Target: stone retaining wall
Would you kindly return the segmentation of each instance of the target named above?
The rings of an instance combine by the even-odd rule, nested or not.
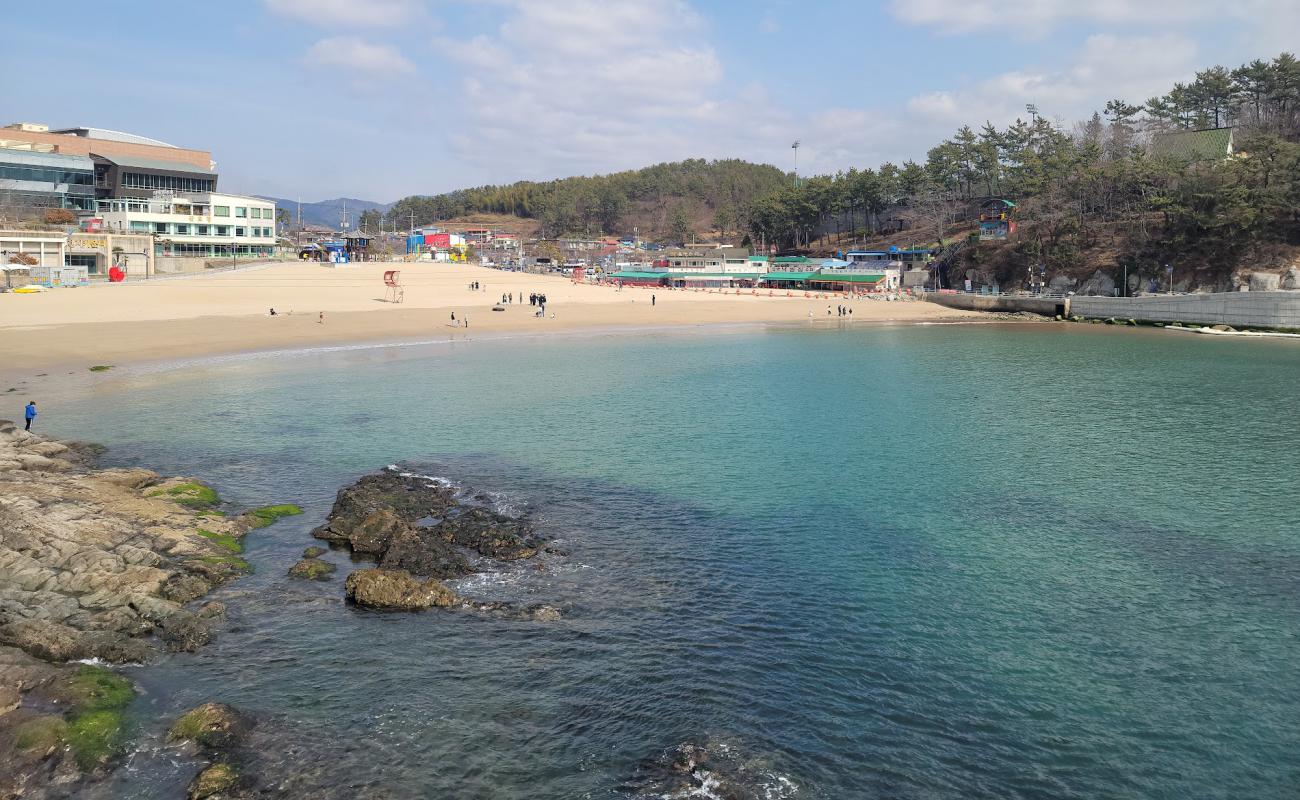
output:
[[[1300,329],[1300,291],[1275,291],[1271,292],[1241,292],[1206,294],[1156,296],[1129,298],[1090,297],[1070,297],[1069,314],[1090,318],[1108,318],[1133,319],[1143,322],[1179,322],[1209,325],[1222,324],[1239,327]]]

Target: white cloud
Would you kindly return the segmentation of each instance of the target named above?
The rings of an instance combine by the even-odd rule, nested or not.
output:
[[[505,19],[494,33],[465,41],[443,38],[434,41],[435,51],[464,70],[458,97],[465,110],[450,141],[461,156],[500,175],[544,176],[639,166],[660,159],[701,155],[701,146],[717,151],[724,104],[714,95],[722,76],[722,65],[706,39],[704,23],[691,7],[675,0],[509,0]]]
[[[893,0],[890,8],[895,17],[907,23],[932,27],[946,33],[968,33],[973,31],[1014,29],[1038,35],[1072,22],[1087,22],[1102,25],[1149,26],[1166,29],[1196,22],[1221,22],[1228,18],[1270,31],[1277,16],[1295,15],[1297,4],[1295,0],[1166,0],[983,0]]]
[[[264,0],[267,8],[274,13],[326,27],[335,26],[364,26],[379,27],[394,26],[413,18],[420,12],[420,3],[416,0]]]
[[[308,49],[304,56],[304,62],[310,65],[342,69],[350,72],[355,76],[361,75],[377,77],[410,75],[416,72],[414,65],[395,48],[389,45],[372,43],[353,36],[338,36],[319,40]]]
[[[1058,70],[1023,70],[1006,72],[970,86],[917,95],[906,104],[909,116],[918,123],[940,123],[953,127],[965,124],[977,125],[989,120],[1000,125],[1025,116],[1025,105],[1034,103],[1046,117],[1060,116],[1068,121],[1083,118],[1104,107],[1107,100],[1117,98],[1136,103],[1169,90],[1174,82],[1190,78],[1196,69],[1197,47],[1191,39],[1173,34],[1151,37],[1122,37],[1105,34],[1088,37],[1070,65]]]

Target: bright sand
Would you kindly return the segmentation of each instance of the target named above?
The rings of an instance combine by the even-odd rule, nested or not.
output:
[[[0,294],[0,377],[10,379],[53,368],[69,368],[352,342],[463,337],[499,333],[572,331],[578,329],[756,323],[810,323],[819,326],[843,325],[833,308],[844,303],[853,308],[852,322],[901,322],[967,318],[980,316],[923,302],[844,299],[835,295],[805,297],[805,292],[766,291],[734,293],[581,285],[563,277],[506,272],[474,266],[425,263],[363,264],[336,266],[299,262],[206,275],[52,290],[37,294]],[[405,300],[399,305],[386,300],[383,272],[398,269]],[[526,298],[533,291],[548,297],[546,318],[536,317]],[[490,309],[508,292],[516,300],[497,313]],[[468,288],[474,280],[482,285],[478,292]]]

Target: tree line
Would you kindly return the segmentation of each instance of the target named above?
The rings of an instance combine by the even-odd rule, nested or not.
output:
[[[1080,250],[1107,238],[1122,245],[1120,258],[1146,263],[1177,256],[1229,263],[1253,243],[1295,240],[1300,224],[1300,61],[1287,52],[1270,61],[1256,60],[1232,70],[1217,66],[1197,73],[1195,79],[1139,104],[1113,99],[1089,118],[1068,128],[1059,120],[1050,120],[1031,104],[1024,117],[1001,129],[987,122],[977,129],[967,125],[929,150],[925,159],[825,175],[781,187],[744,207],[744,225],[754,240],[788,248],[808,245],[832,228],[865,238],[883,232],[899,214],[939,243],[952,222],[968,218],[980,198],[1002,197],[1017,201],[1023,233],[1016,245],[1019,260],[1054,267],[1076,263]],[[1167,152],[1151,145],[1159,134],[1233,126],[1236,157],[1200,158],[1172,147]]]
[[[774,166],[755,164],[739,160],[712,160],[694,159],[599,176],[565,178],[546,182],[522,181],[507,185],[490,185],[429,196],[411,196],[396,202],[387,213],[388,222],[404,227],[412,217],[418,222],[448,219],[475,213],[496,213],[536,219],[541,223],[543,236],[616,234],[632,232],[630,223],[649,215],[668,229],[689,233],[693,218],[703,212],[712,212],[714,221],[732,229],[739,224],[741,210],[756,197],[766,195],[790,179]]]

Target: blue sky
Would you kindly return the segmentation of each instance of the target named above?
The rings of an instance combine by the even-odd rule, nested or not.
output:
[[[799,138],[801,174],[924,157],[925,150],[961,124],[1008,123],[1030,103],[1068,127],[1114,96],[1138,102],[1209,65],[1271,57],[1300,41],[1300,0],[884,0],[880,2],[670,0],[247,0],[208,4],[120,0],[34,6],[6,15],[6,46],[0,49],[0,106],[11,120],[116,128],[214,152],[224,189],[310,200],[347,195],[380,201],[480,184],[603,172],[690,157],[738,157],[792,167],[790,143]]]

